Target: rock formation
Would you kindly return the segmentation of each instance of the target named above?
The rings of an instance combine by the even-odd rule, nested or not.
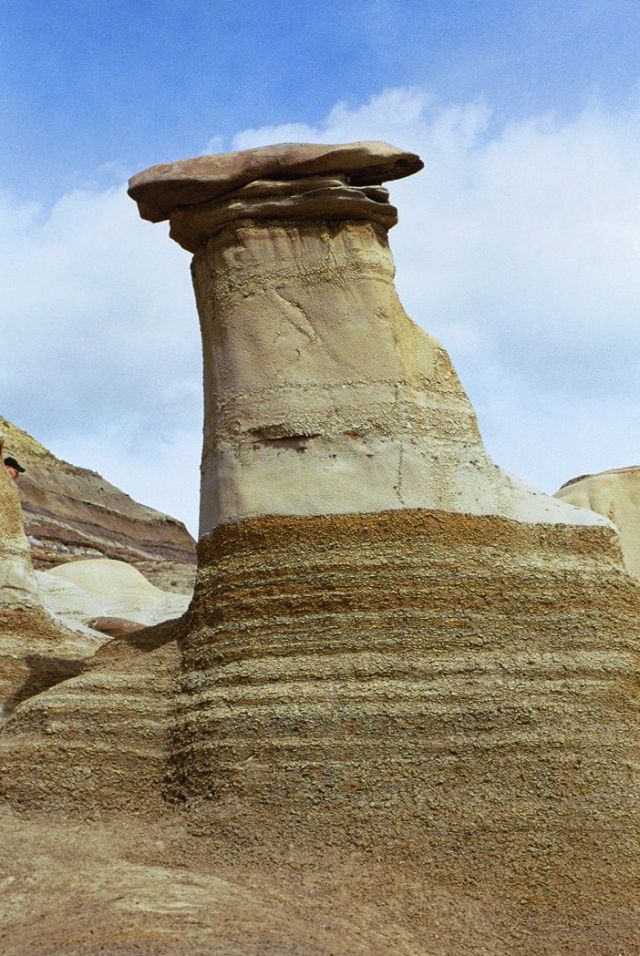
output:
[[[555,493],[555,497],[572,505],[594,511],[610,520],[617,528],[626,566],[630,574],[640,578],[640,466],[611,469],[597,474],[585,475],[568,481]]]
[[[169,619],[180,617],[188,607],[190,596],[163,591],[152,584],[134,567],[123,562],[106,559],[89,559],[59,565],[45,572],[38,572],[37,576],[42,600],[49,612],[69,627],[81,624],[95,627],[95,621],[103,619],[103,628],[111,618],[135,622],[140,627],[158,624]]]
[[[51,849],[70,818],[102,848],[102,895],[85,905],[99,910],[101,931],[92,941],[83,915],[61,930],[54,917],[43,916],[60,951],[132,953],[373,953],[633,956],[640,946],[637,765],[640,590],[624,570],[616,532],[605,518],[528,489],[499,470],[484,453],[472,409],[442,347],[407,320],[394,292],[387,229],[397,218],[380,183],[419,169],[420,159],[380,143],[343,146],[289,145],[156,167],[132,179],[131,193],[150,220],[170,219],[173,238],[194,251],[193,274],[205,352],[205,428],[198,573],[194,600],[184,618],[107,644],[96,667],[22,703],[0,739],[1,788],[7,812],[59,814],[43,839]],[[76,867],[91,868],[74,844],[68,884],[77,887]],[[30,896],[30,915],[48,913],[49,898]],[[36,933],[29,930],[31,952],[44,953]],[[25,909],[16,903],[15,925],[26,926]],[[132,914],[123,930],[121,900]]]
[[[20,500],[16,485],[0,464],[0,718],[13,710],[17,703],[63,679],[78,673],[84,660],[96,651],[96,642],[71,633],[54,621],[42,606],[36,577],[32,568],[29,545],[23,527]],[[2,442],[0,439],[0,459],[4,457]]]
[[[424,508],[479,514],[500,514],[528,521],[599,523],[592,515],[568,509],[545,495],[530,490],[496,468],[483,449],[473,410],[443,348],[408,319],[397,297],[386,229],[398,219],[380,182],[420,169],[420,159],[380,143],[333,147],[287,145],[151,168],[133,179],[130,192],[147,218],[170,218],[172,236],[195,253],[192,270],[204,345],[205,426],[202,471],[200,536],[226,521],[264,514],[322,514]]]
[[[19,494],[16,486],[4,468],[0,466],[0,606],[5,607],[31,605],[38,602],[33,598],[38,589],[32,565],[29,544],[24,532]],[[3,441],[0,436],[0,457],[4,458]]]
[[[145,576],[159,587],[185,593],[192,589],[195,570],[195,543],[181,522],[137,503],[95,472],[72,465],[57,458],[41,444],[6,419],[0,417],[0,434],[4,435],[7,454],[12,454],[28,468],[19,483],[26,532],[30,540],[34,567],[43,570],[74,559],[107,558],[124,561],[138,568]]]

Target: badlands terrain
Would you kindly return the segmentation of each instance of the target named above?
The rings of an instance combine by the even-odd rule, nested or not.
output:
[[[388,232],[398,218],[383,182],[420,171],[421,159],[381,142],[343,145],[290,144],[165,164],[132,177],[130,193],[144,219],[169,222],[171,236],[193,253],[192,273],[203,341],[205,406],[200,529],[194,594],[184,613],[113,638],[49,609],[31,557],[61,547],[26,539],[17,487],[0,468],[0,673],[5,715],[0,738],[0,949],[7,956],[175,954],[384,954],[528,956],[631,956],[640,952],[639,795],[638,791],[640,590],[637,577],[637,470],[582,478],[548,497],[501,471],[484,450],[473,409],[443,347],[408,319],[396,295]],[[100,498],[87,518],[78,493],[67,523],[90,535],[116,593],[131,579],[112,559],[183,562],[187,546],[173,522],[120,507],[118,554],[95,527]],[[95,572],[77,561],[69,582],[101,599]],[[39,526],[59,527],[53,488],[37,507],[53,515]]]
[[[0,415],[0,433],[4,438],[6,452],[19,460],[27,470],[19,482],[25,528],[30,541],[34,568],[43,570],[80,558],[107,558],[123,561],[139,569],[151,582],[165,589],[186,593],[192,589],[195,576],[195,541],[180,522],[134,501],[95,472],[58,459],[38,441]]]

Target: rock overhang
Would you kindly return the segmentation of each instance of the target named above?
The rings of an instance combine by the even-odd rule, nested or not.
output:
[[[286,143],[227,153],[202,156],[150,167],[130,178],[128,194],[137,204],[142,218],[155,223],[168,219],[177,207],[194,205],[222,198],[258,180],[294,181],[307,177],[343,176],[349,187],[379,186],[383,182],[403,178],[421,170],[424,164],[419,156],[383,142],[365,141],[345,144]]]

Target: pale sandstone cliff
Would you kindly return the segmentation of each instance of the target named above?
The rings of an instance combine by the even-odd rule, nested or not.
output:
[[[28,469],[19,482],[26,531],[31,543],[33,565],[38,569],[45,569],[78,558],[108,558],[125,561],[136,567],[152,582],[165,589],[186,592],[192,588],[195,569],[195,543],[182,523],[134,501],[95,472],[72,465],[57,458],[40,443],[7,420],[0,417],[0,434],[4,435],[6,453],[15,457]]]
[[[640,577],[640,466],[608,470],[600,473],[582,476],[566,483],[555,493],[555,497],[575,506],[589,509],[606,517],[615,525],[619,533],[622,550],[627,570],[636,577]]]
[[[640,948],[638,741],[640,587],[624,571],[617,535],[606,520],[524,488],[490,462],[480,442],[473,412],[442,347],[409,323],[394,298],[384,223],[392,223],[380,181],[417,168],[416,158],[381,144],[348,147],[286,146],[159,167],[133,179],[132,191],[148,219],[171,218],[173,235],[196,246],[194,279],[205,344],[205,434],[201,537],[195,598],[185,618],[105,646],[94,668],[20,704],[0,736],[0,772],[6,830],[3,872],[16,888],[6,953],[45,953],[280,954],[366,953],[635,956]],[[338,177],[338,184],[321,186],[327,222],[303,179],[310,176]]]
[[[145,217],[170,219],[172,237],[195,252],[192,269],[204,347],[205,422],[202,467],[200,536],[226,521],[263,514],[322,514],[422,507],[477,514],[499,514],[529,521],[601,524],[590,512],[579,512],[529,488],[498,469],[483,449],[473,410],[443,347],[406,317],[393,284],[395,270],[386,231],[398,218],[380,181],[420,169],[420,159],[383,144],[359,144],[353,147],[292,146],[272,147],[148,170],[132,180],[131,192]],[[339,179],[299,178],[301,168],[331,175]],[[197,205],[185,205],[189,185],[198,197]]]

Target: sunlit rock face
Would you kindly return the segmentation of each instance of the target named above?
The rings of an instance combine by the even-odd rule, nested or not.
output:
[[[544,902],[532,909],[558,919],[550,952],[565,946],[569,923],[595,926],[593,914],[604,900],[613,935],[625,951],[639,923],[628,889],[639,873],[630,848],[638,833],[638,797],[628,773],[637,760],[638,590],[624,572],[618,538],[606,518],[533,491],[501,471],[484,452],[474,413],[444,349],[408,319],[397,297],[387,231],[396,219],[381,184],[387,177],[374,143],[362,148],[372,167],[369,175],[358,144],[335,149],[319,147],[323,168],[300,169],[293,145],[179,164],[143,173],[130,190],[150,219],[169,219],[172,237],[194,253],[192,270],[204,345],[205,423],[198,578],[192,612],[182,642],[182,681],[172,755],[183,795],[209,798],[213,822],[235,815],[266,841],[279,828],[300,834],[301,815],[314,833],[428,859],[432,879],[460,887],[470,880],[478,892]],[[419,165],[409,155],[392,168],[412,173]],[[628,924],[616,919],[616,904],[635,913]],[[524,949],[536,952],[535,931]],[[576,935],[566,946],[581,951]]]
[[[582,476],[566,483],[555,493],[555,497],[572,505],[599,513],[611,521],[617,527],[626,567],[630,573],[640,579],[640,466],[611,469],[600,473]]]
[[[19,493],[15,483],[1,463],[3,456],[3,441],[0,437],[0,608],[21,605],[30,606],[37,602],[37,584],[31,563],[29,544],[24,531]]]
[[[184,618],[107,645],[92,669],[17,706],[0,739],[4,801],[13,808],[55,810],[77,822],[108,811],[132,834],[126,860],[154,862],[150,834],[177,807],[186,836],[167,848],[163,859],[198,873],[174,909],[155,901],[147,922],[167,953],[184,951],[185,933],[196,932],[203,952],[336,952],[548,956],[639,952],[638,790],[640,590],[624,570],[617,534],[605,518],[530,490],[502,473],[483,451],[472,409],[443,348],[409,321],[397,300],[386,230],[396,219],[381,182],[419,169],[420,160],[382,143],[328,147],[301,144],[186,161],[149,170],[132,180],[131,192],[150,221],[170,219],[173,237],[195,253],[193,271],[205,352],[205,431],[198,573],[193,602]],[[280,873],[291,877],[278,899],[304,899],[303,920],[273,927],[255,920],[253,897],[237,893],[231,906],[234,946],[226,947],[208,884],[202,901],[203,874],[217,874],[226,863],[243,886],[273,887]],[[112,875],[100,884],[104,939],[131,955],[146,939],[135,921],[120,938],[122,888]],[[336,911],[344,915],[335,937],[322,936]],[[143,878],[156,887],[167,875],[159,866]],[[328,887],[343,908],[323,905]]]
[[[172,237],[195,253],[192,270],[203,340],[205,407],[200,536],[227,521],[266,514],[327,514],[421,508],[479,514],[498,514],[526,521],[602,524],[592,513],[578,512],[526,487],[497,468],[484,451],[473,410],[443,347],[406,317],[394,287],[394,266],[386,234],[398,217],[381,182],[420,169],[419,158],[381,143],[332,147],[287,145],[155,167],[133,178],[130,192],[147,218],[170,218]]]

